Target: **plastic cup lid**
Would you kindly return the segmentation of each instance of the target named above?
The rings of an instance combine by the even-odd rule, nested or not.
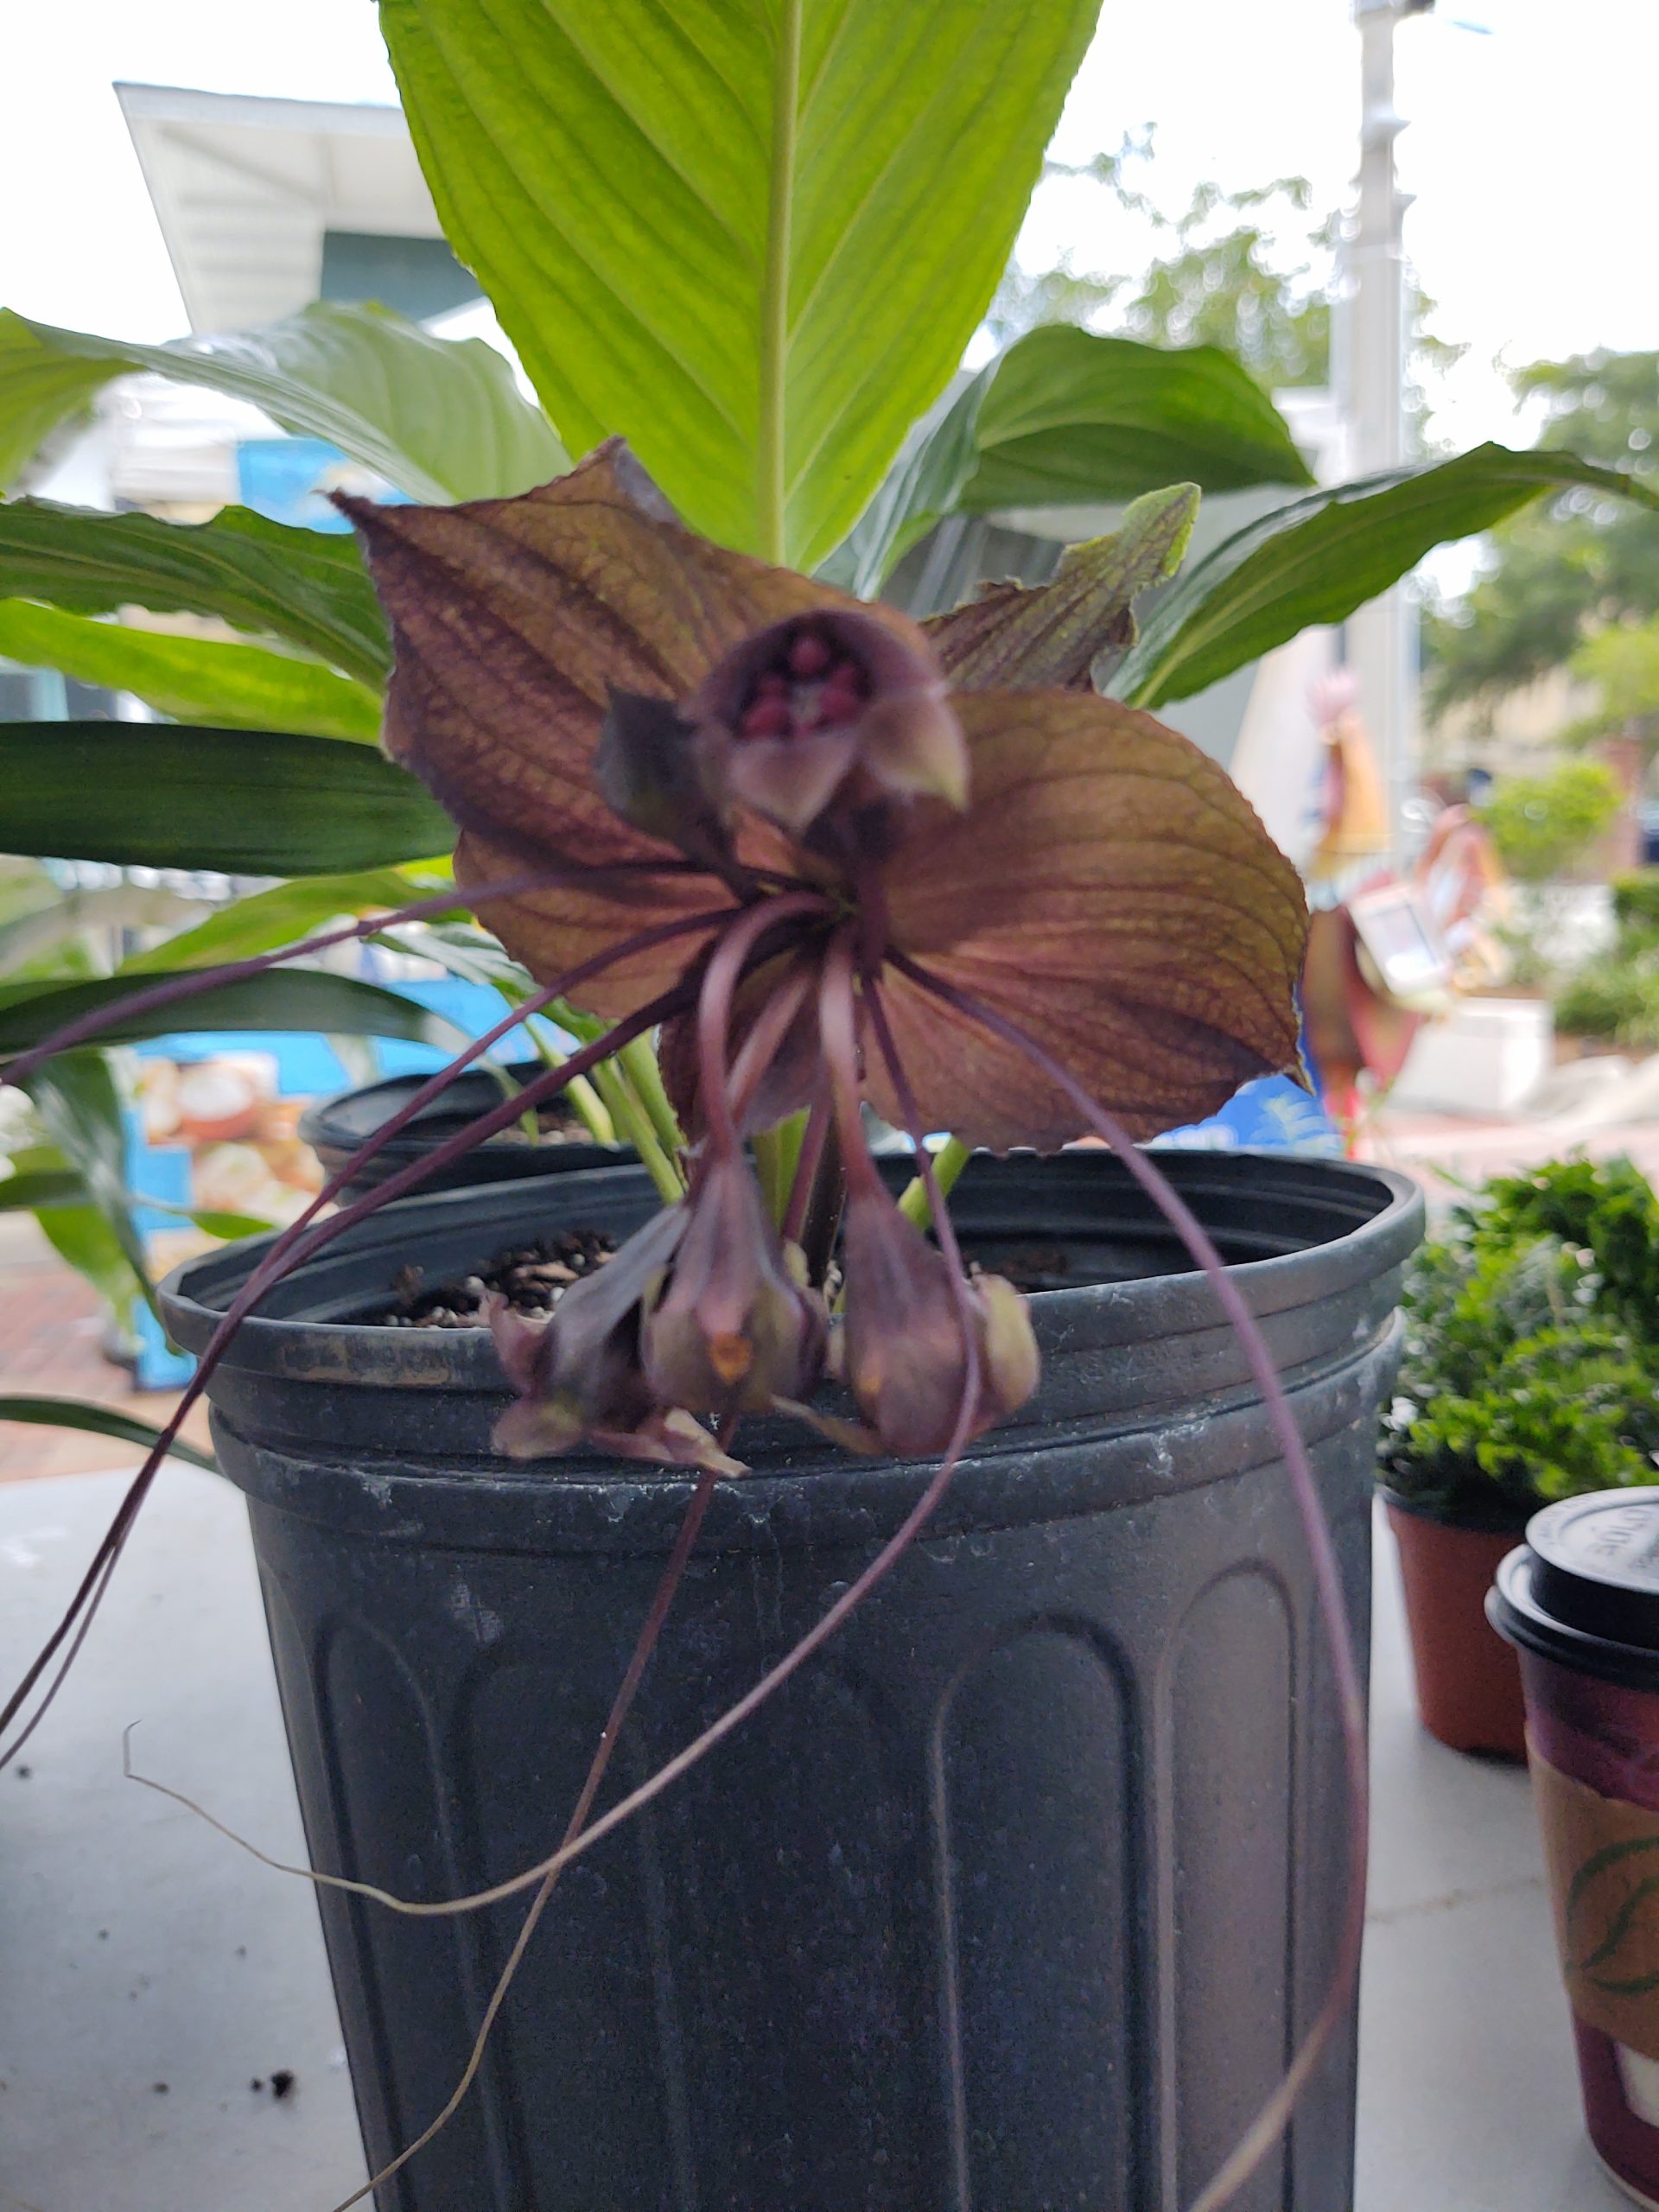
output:
[[[1560,1502],[1535,1515],[1526,1528],[1526,1544],[1503,1561],[1489,1610],[1494,1624],[1510,1640],[1589,1672],[1644,1688],[1659,1689],[1659,1486],[1599,1492]]]

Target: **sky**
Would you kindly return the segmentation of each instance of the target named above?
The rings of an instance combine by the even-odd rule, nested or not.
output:
[[[1434,400],[1436,432],[1454,444],[1524,435],[1494,360],[1526,361],[1594,347],[1659,348],[1659,290],[1649,253],[1653,86],[1659,81],[1659,0],[1440,0],[1439,11],[1403,23],[1396,39],[1401,182],[1413,195],[1406,245],[1437,309],[1435,328],[1470,351]],[[62,0],[52,8],[0,0],[0,201],[11,213],[0,236],[0,302],[50,321],[137,339],[164,339],[184,327],[176,289],[111,86],[117,79],[310,99],[391,99],[394,92],[370,0]],[[1166,208],[1179,209],[1201,177],[1236,188],[1288,173],[1308,176],[1319,209],[1342,203],[1355,167],[1359,44],[1343,0],[1104,0],[1101,30],[1069,101],[1055,152],[1071,161],[1118,146],[1125,132],[1155,125],[1155,160],[1140,181]],[[1022,257],[1039,266],[1068,247],[1078,269],[1135,275],[1150,253],[1149,235],[1096,188],[1058,180],[1040,190],[1021,244]]]

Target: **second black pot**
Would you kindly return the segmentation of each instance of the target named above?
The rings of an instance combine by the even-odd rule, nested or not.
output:
[[[358,1197],[416,1160],[423,1160],[502,1099],[502,1087],[487,1069],[467,1069],[372,1157],[354,1166],[363,1148],[429,1078],[417,1073],[392,1077],[311,1106],[302,1118],[299,1132],[331,1176],[346,1171],[343,1196]],[[633,1161],[633,1151],[581,1138],[531,1144],[515,1126],[434,1172],[429,1172],[422,1189],[434,1192],[499,1182],[514,1182]],[[540,1061],[510,1067],[505,1073],[520,1086],[544,1071]]]

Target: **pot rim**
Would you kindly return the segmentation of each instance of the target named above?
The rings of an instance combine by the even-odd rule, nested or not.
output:
[[[1188,1198],[1256,1197],[1258,1177],[1280,1187],[1258,1193],[1268,1204],[1312,1180],[1331,1195],[1381,1193],[1373,1211],[1330,1237],[1286,1252],[1236,1262],[1229,1269],[1257,1318],[1268,1318],[1306,1302],[1308,1272],[1323,1263],[1322,1298],[1371,1281],[1403,1261],[1421,1238],[1424,1202],[1416,1183],[1398,1171],[1364,1163],[1240,1148],[1211,1151],[1170,1149],[1160,1163]],[[392,1330],[379,1323],[254,1313],[242,1322],[226,1367],[286,1371],[283,1347],[308,1347],[311,1360],[327,1340],[340,1351],[341,1380],[423,1387],[501,1388],[487,1329]],[[1142,1340],[1150,1323],[1166,1338],[1224,1326],[1200,1273],[1191,1269],[1032,1293],[1033,1323],[1046,1349],[1081,1327],[1096,1344],[1117,1339],[1113,1319],[1121,1313],[1122,1341]],[[200,1351],[271,1236],[239,1240],[175,1267],[158,1288],[168,1333],[185,1350]],[[500,1207],[525,1185],[493,1183],[415,1195],[391,1203],[344,1234],[329,1257],[387,1253],[387,1285],[395,1269],[392,1255],[417,1243],[423,1227],[436,1237],[474,1209]],[[552,1178],[537,1185],[537,1203],[557,1207],[562,1218],[578,1193],[615,1199],[650,1189],[643,1169],[619,1165]],[[988,1200],[999,1174],[1029,1171],[1035,1155],[1017,1153],[999,1158],[976,1154],[957,1191],[960,1206],[976,1180]],[[1109,1152],[1086,1147],[1049,1155],[1043,1163],[1071,1178],[1123,1174]],[[1241,1185],[1239,1166],[1250,1169],[1250,1184]]]
[[[1375,1485],[1376,1494],[1390,1512],[1461,1533],[1507,1537],[1512,1544],[1522,1541],[1528,1520],[1544,1501],[1540,1501],[1518,1519],[1502,1516],[1476,1517],[1449,1514],[1408,1497],[1378,1478]]]

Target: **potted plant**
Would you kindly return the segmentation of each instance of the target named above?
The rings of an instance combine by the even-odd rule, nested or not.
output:
[[[925,625],[686,531],[616,441],[545,489],[508,500],[353,510],[397,639],[387,738],[465,825],[455,880],[546,996],[583,1000],[608,1028],[335,1216],[184,1270],[166,1302],[214,1398],[221,1465],[250,1492],[282,1687],[365,2131],[385,2203],[653,2202],[702,2171],[734,2202],[774,2190],[846,2206],[939,2201],[967,2173],[988,2202],[1090,2201],[1164,2162],[1217,2202],[1264,2156],[1308,2208],[1347,2186],[1358,1690],[1342,1607],[1363,1608],[1370,1434],[1394,1363],[1393,1298],[1421,1205],[1404,1180],[1341,1162],[1185,1155],[1171,1189],[1129,1139],[1204,1113],[1249,1075],[1294,1066],[1305,907],[1294,874],[1217,766],[1143,713],[1053,682],[1055,585],[976,603]],[[570,1279],[543,1325],[498,1303],[490,1332],[388,1325],[408,1268],[464,1285],[526,1230],[525,1185],[386,1202],[650,1029],[689,1148],[689,1191],[669,1207],[630,1169],[539,1185],[533,1221]],[[557,1955],[524,1954],[511,1909],[462,1938],[399,1922],[549,1888],[565,1860],[513,1869],[596,1735],[564,1848],[595,1857]],[[865,1147],[866,1102],[912,1135],[920,1194],[906,1215]],[[1311,2089],[1288,2148],[1251,2123],[1305,2088],[1332,2031],[1343,2056]],[[626,1754],[648,1777],[595,1818],[594,1799],[629,1704]],[[606,1847],[636,1798],[653,1808],[645,1859]],[[1119,1153],[984,1157],[1086,1133]],[[1174,2044],[1160,2039],[1148,1993],[1163,1980],[1177,2010]],[[655,1808],[664,1783],[708,1756],[707,1782]],[[1160,2139],[1151,2117],[1179,2086],[1179,2126]],[[509,2086],[533,2048],[545,2096]]]
[[[1491,1180],[1460,1203],[1409,1268],[1405,1294],[1406,1353],[1379,1448],[1383,1495],[1399,1548],[1423,1724],[1452,1748],[1523,1758],[1527,1745],[1515,1652],[1490,1629],[1484,1606],[1497,1567],[1541,1506],[1580,1493],[1653,1482],[1659,1433],[1659,1204],[1631,1162],[1570,1160]]]
[[[1568,455],[1482,453],[1355,486],[1314,489],[1275,411],[1224,356],[1043,330],[954,385],[1095,15],[1090,0],[730,8],[695,38],[662,9],[389,0],[383,16],[422,159],[455,246],[487,286],[547,412],[478,356],[371,313],[326,309],[210,347],[153,349],[0,323],[26,432],[135,364],[219,384],[373,461],[416,505],[355,512],[386,613],[354,547],[232,514],[198,528],[0,506],[0,576],[71,626],[133,604],[214,613],[285,649],[243,645],[289,727],[11,733],[25,847],[298,877],[207,925],[219,933],[136,972],[0,1001],[14,1077],[180,1009],[250,1020],[280,961],[454,906],[453,890],[399,907],[358,876],[461,845],[463,892],[520,965],[531,1003],[590,1014],[592,1040],[340,1210],[188,1270],[167,1305],[214,1395],[221,1464],[249,1492],[307,1822],[382,2206],[800,2202],[832,2207],[1132,2203],[1172,2188],[1214,2212],[1266,2158],[1278,2198],[1319,2212],[1348,2188],[1363,1766],[1349,1613],[1364,1615],[1371,1432],[1395,1356],[1394,1287],[1420,1216],[1402,1179],[1345,1163],[1184,1155],[1166,1180],[1129,1141],[1207,1110],[1252,1072],[1294,1065],[1304,910],[1294,878],[1220,772],[1142,711],[1198,690],[1313,621],[1338,621],[1428,550],[1563,483],[1626,484]],[[537,1103],[657,1035],[690,1184],[667,1208],[638,1170],[400,1198]],[[899,556],[944,514],[1074,494],[1129,512],[1036,589],[997,588],[918,626],[874,597]],[[394,1327],[406,1268],[461,1289],[531,1230],[586,1242],[545,1326]],[[1136,637],[1130,601],[1176,568],[1196,497],[1168,478],[1303,487],[1174,583]],[[896,1204],[863,1144],[868,1100],[915,1139],[955,1131]],[[141,1502],[153,1456],[25,1694],[83,1625]],[[247,701],[249,670],[193,658],[196,699]],[[363,1146],[365,1166],[455,1078],[456,1062]],[[362,747],[364,692],[385,703],[389,760]],[[528,1947],[557,1877],[564,1941]],[[1121,1151],[1033,1157],[1087,1131]]]

